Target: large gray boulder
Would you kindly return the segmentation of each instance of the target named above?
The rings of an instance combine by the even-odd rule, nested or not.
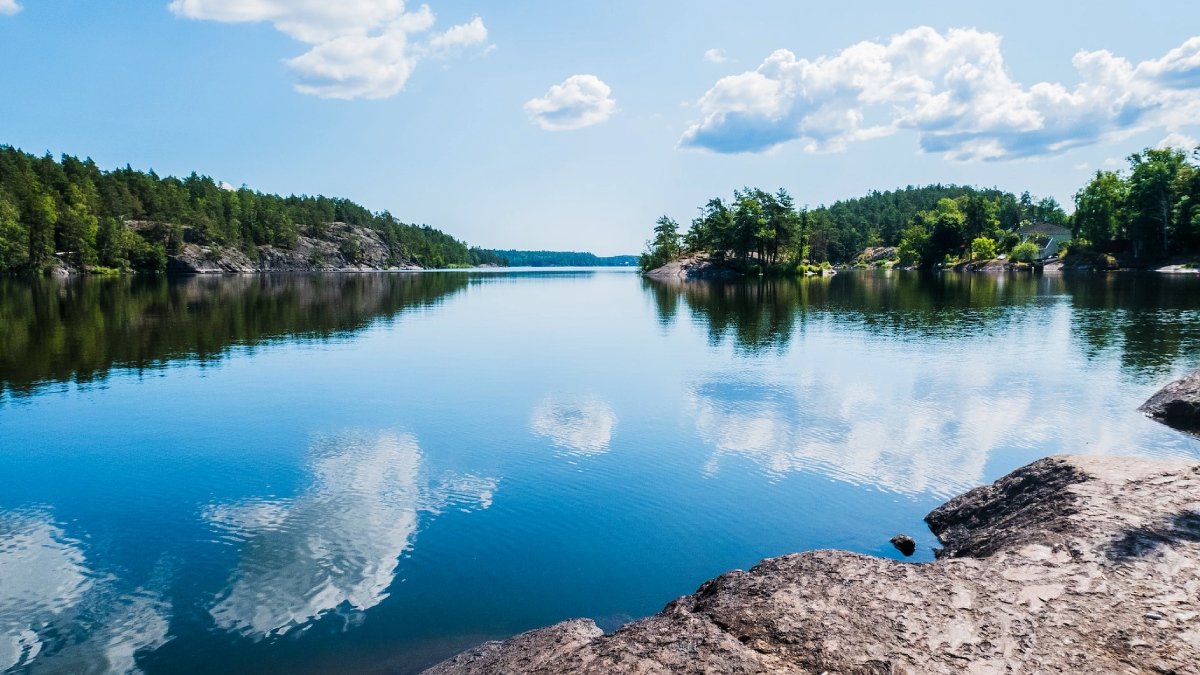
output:
[[[1154,395],[1138,409],[1151,417],[1176,428],[1195,433],[1200,433],[1200,369],[1187,376],[1169,384]]]
[[[1018,470],[994,484],[972,490],[932,512],[926,519],[944,547],[934,563],[913,564],[840,551],[816,551],[765,560],[750,570],[730,572],[703,584],[696,593],[671,602],[663,611],[605,636],[590,620],[574,620],[475,648],[430,669],[435,675],[501,673],[809,673],[1200,672],[1200,466],[1129,458],[1049,457]]]

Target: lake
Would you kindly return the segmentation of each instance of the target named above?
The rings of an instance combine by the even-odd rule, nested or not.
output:
[[[474,644],[572,617],[592,617],[606,630],[655,611],[714,575],[780,554],[826,547],[900,558],[887,540],[898,532],[914,535],[922,562],[936,543],[921,518],[945,499],[1050,453],[1107,453],[1200,458],[1200,442],[1144,418],[1135,408],[1164,383],[1200,365],[1200,278],[1144,274],[1061,276],[847,272],[831,278],[664,285],[623,270],[504,271],[41,281],[0,278],[0,670],[177,673],[413,672]]]

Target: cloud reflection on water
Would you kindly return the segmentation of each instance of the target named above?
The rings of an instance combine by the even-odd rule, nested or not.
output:
[[[986,366],[973,366],[971,377],[947,367],[939,372],[920,363],[894,364],[886,378],[855,377],[814,359],[809,370],[788,381],[782,374],[716,374],[687,388],[685,405],[693,419],[698,436],[714,449],[702,470],[715,477],[728,457],[747,457],[769,475],[778,478],[795,471],[811,471],[839,480],[909,495],[927,494],[945,499],[984,482],[988,462],[996,451],[1015,451],[1023,458],[1059,453],[1122,454],[1153,447],[1156,454],[1194,456],[1196,448],[1187,441],[1132,414],[1099,415],[1081,423],[1076,410],[1123,410],[1128,404],[1115,389],[1066,387],[1048,391],[1032,386],[1032,374],[1020,371],[997,372]],[[1030,362],[1029,369],[1041,367],[1038,362]],[[864,361],[887,358],[863,356]]]
[[[217,626],[259,639],[306,626],[327,613],[342,609],[361,613],[386,599],[402,553],[410,547],[422,513],[436,513],[447,506],[489,508],[497,483],[495,479],[459,475],[433,484],[422,481],[422,454],[414,436],[386,432],[374,435],[350,434],[320,440],[312,448],[311,485],[292,500],[255,500],[210,506],[204,515],[212,524],[227,532],[242,551],[228,587],[209,611]]]
[[[158,593],[139,589],[127,595],[114,590],[115,578],[90,570],[81,543],[68,537],[46,512],[34,511],[0,512],[0,671],[18,667],[29,672],[122,673],[136,672],[135,652],[158,648],[168,640],[169,607]]]
[[[594,397],[571,397],[552,395],[542,400],[534,409],[530,424],[532,432],[549,439],[556,446],[572,454],[591,455],[607,452],[617,423],[617,416],[609,404]]]

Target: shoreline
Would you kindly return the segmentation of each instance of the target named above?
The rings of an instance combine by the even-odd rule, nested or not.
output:
[[[1056,456],[1042,459],[948,501],[925,518],[943,546],[932,563],[908,563],[838,550],[819,550],[766,559],[747,571],[735,570],[703,583],[694,594],[674,600],[656,615],[633,622],[607,635],[589,619],[574,619],[473,648],[424,671],[429,675],[649,672],[695,673],[938,672],[1080,671],[1190,672],[1200,660],[1200,481],[1200,463],[1122,457]]]
[[[606,634],[591,619],[574,619],[477,646],[427,669],[426,675],[477,675],[639,672],[703,673],[938,672],[1193,672],[1200,661],[1200,462],[1129,457],[1061,455],[1043,458],[947,501],[924,518],[941,545],[933,562],[911,563],[838,550],[818,550],[765,559],[747,571],[734,570],[703,583],[694,594],[671,601],[662,611]],[[1149,416],[1187,433],[1200,434],[1200,371],[1167,385],[1139,409]]]

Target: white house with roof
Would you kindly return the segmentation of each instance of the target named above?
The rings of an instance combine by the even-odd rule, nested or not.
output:
[[[1069,242],[1072,238],[1072,231],[1064,226],[1048,223],[1030,223],[1019,228],[1017,232],[1023,242],[1033,241],[1039,248],[1038,259],[1045,259],[1057,256],[1060,245],[1065,242]]]

